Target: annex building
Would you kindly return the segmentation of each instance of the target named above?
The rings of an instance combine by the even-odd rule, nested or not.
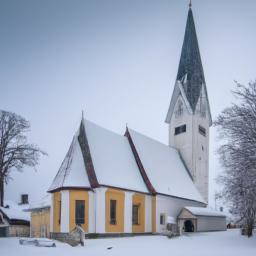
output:
[[[90,234],[105,234],[160,233],[165,231],[168,220],[179,223],[185,231],[196,231],[198,226],[203,230],[225,230],[225,216],[216,212],[207,210],[209,169],[209,128],[212,122],[205,80],[191,6],[189,8],[185,33],[175,86],[165,122],[169,125],[169,145],[163,144],[138,132],[127,127],[124,135],[117,134],[82,118],[79,129],[74,135],[71,145],[62,163],[60,168],[49,189],[52,196],[50,219],[50,230],[52,237],[61,237],[73,230],[76,225],[81,225],[84,230]],[[205,224],[199,224],[206,219]],[[211,223],[209,228],[207,223]]]

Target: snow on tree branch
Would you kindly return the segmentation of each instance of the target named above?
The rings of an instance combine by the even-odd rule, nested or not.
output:
[[[248,236],[252,236],[252,232],[256,217],[256,82],[250,83],[246,86],[236,83],[237,86],[233,93],[237,100],[237,103],[233,103],[230,107],[225,108],[213,124],[218,128],[219,136],[222,142],[218,150],[218,152],[222,166],[224,167],[225,173],[219,177],[219,182],[223,184],[224,186],[222,193],[226,200],[231,206],[232,213],[237,216],[241,223],[247,231]]]

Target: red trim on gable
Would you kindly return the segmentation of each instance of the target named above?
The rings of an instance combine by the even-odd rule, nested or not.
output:
[[[86,131],[84,126],[84,122],[82,118],[78,138],[79,144],[81,148],[82,153],[85,166],[90,184],[92,188],[95,188],[99,186],[99,185],[95,171],[90,151],[88,140],[86,135]]]
[[[133,142],[130,134],[128,128],[126,128],[125,136],[127,137],[129,143],[136,161],[137,164],[140,172],[145,183],[149,191],[152,195],[156,195],[157,194],[156,191],[150,181],[148,177],[141,161],[139,155]]]

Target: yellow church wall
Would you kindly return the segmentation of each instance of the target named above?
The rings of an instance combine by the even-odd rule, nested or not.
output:
[[[151,203],[152,207],[152,233],[155,233],[156,231],[156,196],[152,196],[152,205]]]
[[[60,192],[57,192],[53,193],[53,224],[53,232],[57,233],[60,232],[60,228],[61,214],[61,194]]]
[[[106,232],[110,232],[115,233],[124,232],[124,204],[125,194],[123,191],[115,189],[108,189],[105,193],[105,228]],[[110,221],[110,200],[116,200],[117,205],[116,206],[116,222],[115,224],[111,224]]]
[[[78,200],[84,200],[85,202],[85,213],[84,220],[85,218],[85,223],[81,225],[83,229],[87,232],[88,232],[89,214],[89,196],[87,191],[75,190],[70,190],[69,193],[69,202],[70,208],[69,221],[69,225],[70,231],[74,229],[76,225],[75,220],[75,201]]]
[[[138,205],[139,207],[139,213],[138,220],[139,218],[138,224],[134,225],[132,225],[132,232],[135,233],[143,233],[145,230],[145,195],[139,194],[134,194],[133,197],[132,201],[133,205]]]
[[[31,236],[34,237],[50,237],[50,208],[45,208],[47,209],[41,209],[31,212],[31,224],[30,222]]]

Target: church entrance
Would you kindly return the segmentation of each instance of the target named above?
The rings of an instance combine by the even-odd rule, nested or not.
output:
[[[186,220],[184,223],[184,231],[187,232],[194,232],[194,225],[192,221],[190,220]]]

